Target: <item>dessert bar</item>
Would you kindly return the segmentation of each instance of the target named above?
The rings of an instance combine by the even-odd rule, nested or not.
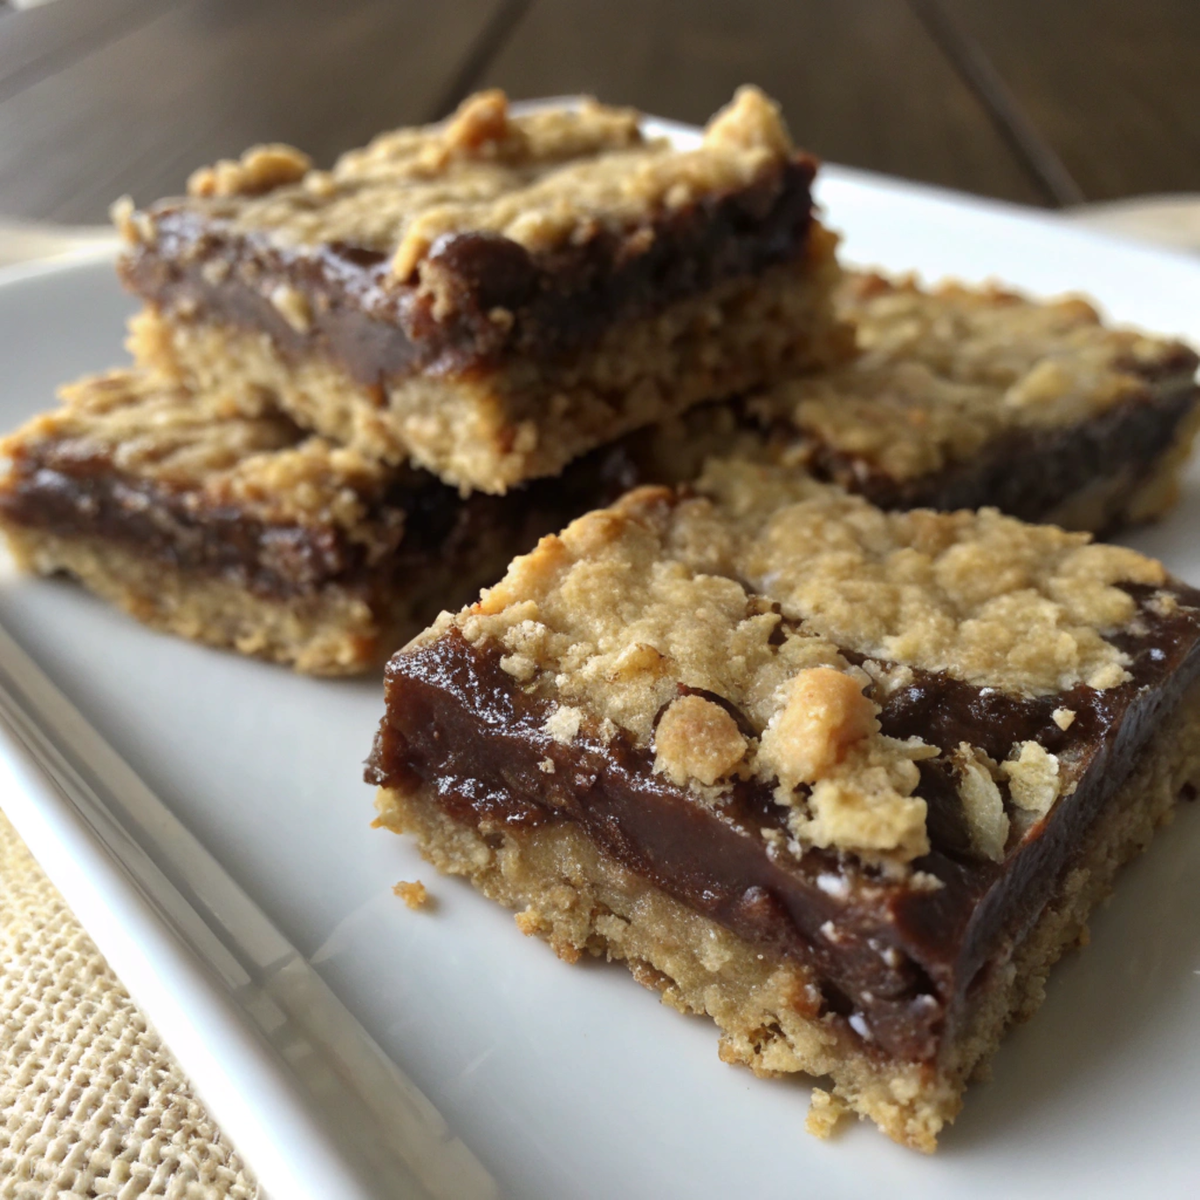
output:
[[[672,1007],[709,1014],[720,1028],[720,1056],[766,1075],[800,1072],[832,1078],[833,1096],[904,1144],[928,1152],[1011,1022],[1037,1009],[1051,964],[1084,936],[1087,915],[1200,775],[1200,594],[1142,555],[1051,526],[1030,525],[995,512],[884,512],[860,497],[767,464],[718,460],[691,489],[642,488],[544,539],[472,607],[442,617],[389,662],[385,712],[368,765],[382,825],[414,834],[427,858],[516,910],[522,931],[543,935],[567,961],[589,953],[622,960]]]
[[[307,433],[251,396],[216,392],[195,395],[131,371],[116,371],[64,388],[61,408],[34,419],[0,444],[9,466],[0,486],[0,525],[19,564],[42,574],[66,572],[150,626],[326,675],[361,671],[376,663],[448,604],[465,603],[517,553],[572,514],[560,508],[537,520],[527,498],[472,497],[465,499],[426,473],[406,467],[390,468]]]
[[[674,434],[681,446],[671,456],[663,446],[652,453],[665,464],[678,460],[675,479],[647,477],[647,481],[675,482],[689,477],[708,453],[733,453],[795,467],[854,491],[884,509],[929,507],[946,510],[995,506],[1013,516],[1101,533],[1159,516],[1176,500],[1177,480],[1200,420],[1196,353],[1176,340],[1105,326],[1088,302],[1075,298],[1039,303],[1000,289],[944,285],[929,291],[910,279],[890,280],[874,274],[851,274],[839,294],[839,312],[856,327],[859,354],[843,366],[778,385],[734,405],[707,405],[689,412]]]
[[[290,146],[261,146],[193,175],[186,195],[137,212],[126,202],[114,214],[128,245],[119,268],[125,282],[148,306],[133,325],[132,346],[140,363],[196,389],[265,386],[301,425],[383,459],[415,462],[462,489],[500,492],[529,477],[553,474],[584,451],[700,402],[755,388],[793,372],[843,358],[852,339],[833,316],[831,294],[838,278],[833,237],[813,219],[811,189],[816,163],[793,148],[774,104],[755,88],[745,88],[708,124],[700,146],[684,152],[643,134],[636,112],[595,104],[514,116],[499,91],[474,96],[444,125],[386,133],[324,172]]]
[[[739,456],[830,479],[884,507],[996,505],[1017,515],[1102,530],[1155,514],[1169,503],[1196,424],[1195,355],[1177,342],[1105,328],[1082,300],[1037,305],[1005,293],[952,286],[933,291],[858,275],[843,288],[839,309],[855,323],[861,350],[854,362],[740,400],[707,404],[593,451],[556,478],[524,485],[505,498],[459,495],[423,470],[383,463],[308,434],[269,406],[258,390],[193,393],[145,372],[118,372],[69,390],[66,408],[23,429],[6,445],[16,467],[0,495],[0,511],[22,562],[44,572],[66,568],[152,624],[321,672],[365,670],[439,609],[466,600],[539,536],[639,483],[689,481],[714,457]],[[180,569],[170,583],[189,597],[159,586],[163,561]],[[251,509],[247,487],[272,507],[270,521]],[[292,546],[288,579],[277,568],[284,539]],[[171,515],[151,514],[160,501]]]

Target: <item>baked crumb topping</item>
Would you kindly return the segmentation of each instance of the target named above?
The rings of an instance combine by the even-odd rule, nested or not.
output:
[[[752,400],[750,410],[770,428],[793,430],[800,441],[791,452],[803,456],[815,446],[861,462],[871,470],[903,482],[966,461],[1006,431],[1070,426],[1147,391],[1146,376],[1165,368],[1194,369],[1194,356],[1180,342],[1104,325],[1094,307],[1076,297],[1040,302],[994,287],[970,288],[950,282],[928,290],[911,277],[891,281],[877,274],[852,274],[838,299],[842,314],[856,325],[860,355],[843,367],[784,384]]]
[[[434,639],[453,623],[472,644],[499,646],[502,666],[524,689],[557,702],[545,730],[564,745],[584,733],[607,741],[618,732],[653,751],[655,770],[713,804],[739,779],[758,779],[773,788],[794,847],[833,847],[875,862],[907,863],[927,852],[926,801],[919,795],[919,762],[942,754],[953,764],[972,848],[983,858],[999,861],[1012,838],[1004,793],[1025,813],[1045,813],[1064,786],[1057,759],[1034,741],[1020,744],[999,764],[969,744],[940,746],[885,736],[878,725],[879,700],[912,682],[914,669],[1025,697],[1049,695],[1080,685],[1108,689],[1128,680],[1127,657],[1110,639],[1136,621],[1136,603],[1122,584],[1163,585],[1162,566],[1128,549],[1090,543],[1089,536],[1021,523],[992,511],[884,513],[859,498],[777,468],[732,460],[714,463],[693,489],[640,488],[609,509],[588,514],[513,563],[504,579],[458,617],[446,614],[424,637]]]
[[[421,880],[414,881],[398,881],[392,888],[393,894],[401,898],[410,910],[417,910],[427,907],[430,902],[430,897],[426,888]]]
[[[821,1088],[814,1088],[811,1094],[810,1105],[806,1119],[806,1132],[822,1140],[828,1140],[835,1132],[845,1117],[852,1112],[851,1106],[843,1099]]]
[[[396,472],[354,451],[307,434],[268,405],[267,398],[255,392],[184,391],[136,371],[113,371],[61,388],[59,407],[35,418],[0,442],[0,454],[10,459],[29,458],[69,473],[99,462],[127,477],[169,490],[193,494],[198,507],[229,506],[269,523],[336,526],[359,538],[370,538],[372,526],[364,521]],[[384,540],[387,547],[395,547],[394,529]]]
[[[984,858],[997,862],[1002,861],[1010,833],[1010,822],[997,781],[1001,777],[998,765],[986,753],[964,741],[949,755],[960,775],[959,793],[973,850]]]
[[[1037,816],[1044,816],[1050,809],[1062,788],[1058,758],[1035,741],[1025,741],[1015,748],[1016,758],[1001,764],[1001,770],[1009,782],[1011,799],[1020,808]]]
[[[276,143],[256,146],[249,149],[237,160],[221,160],[212,166],[200,168],[190,176],[187,187],[188,195],[222,197],[259,195],[281,186],[298,181],[310,170],[312,164],[307,155],[288,145]]]
[[[795,152],[776,105],[755,88],[745,86],[707,126],[701,146],[689,151],[674,150],[666,139],[645,138],[637,112],[587,100],[577,109],[554,109],[514,116],[502,91],[487,91],[468,98],[445,124],[389,132],[342,156],[330,171],[315,170],[302,152],[280,145],[254,147],[236,161],[225,161],[196,172],[189,181],[189,205],[237,233],[262,236],[292,248],[342,243],[389,254],[396,280],[419,283],[427,260],[444,236],[465,232],[500,235],[536,254],[594,234],[599,227],[629,232],[654,211],[682,208],[706,196],[743,188],[775,172]],[[123,235],[132,242],[147,240],[141,224],[124,207],[114,214]]]
[[[693,779],[709,787],[731,773],[744,759],[749,745],[733,717],[718,705],[699,696],[685,695],[671,702],[663,714],[655,734],[656,768],[677,784],[684,784]]]
[[[879,730],[874,707],[862,692],[858,682],[842,672],[826,667],[813,667],[800,670],[785,687],[786,698],[762,733],[758,760],[776,776],[784,788],[790,791],[800,784],[811,784],[828,775],[857,743]]]
[[[913,795],[920,778],[916,761],[937,756],[939,750],[915,738],[905,741],[878,735],[857,742],[842,761],[814,780],[807,800],[801,801],[799,792],[790,793],[786,800],[793,809],[788,822],[790,831],[800,847],[810,845],[852,852],[868,860],[891,858],[906,863],[929,852],[930,847],[926,827],[927,806],[925,800]]]
[[[730,460],[712,462],[696,489],[704,495],[687,525],[718,527],[724,544],[706,553],[701,539],[687,533],[698,569],[725,570],[780,605],[784,615],[839,645],[870,656],[946,673],[962,681],[1028,695],[1051,694],[1081,683],[1103,690],[1128,680],[1126,655],[1105,637],[1125,628],[1136,616],[1136,602],[1120,583],[1160,586],[1167,578],[1160,563],[1121,547],[1092,543],[1089,536],[1021,522],[988,508],[977,513],[884,512],[855,497],[781,469]]]

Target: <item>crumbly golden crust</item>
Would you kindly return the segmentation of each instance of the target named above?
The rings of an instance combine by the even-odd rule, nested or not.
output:
[[[326,587],[316,594],[281,598],[259,597],[239,583],[205,573],[176,568],[105,539],[75,535],[66,537],[5,522],[1,531],[19,568],[42,575],[68,575],[94,594],[150,628],[215,647],[282,664],[306,674],[337,676],[359,674],[377,665],[437,607],[425,594],[394,597],[395,609],[372,604],[366,596],[337,587]]]
[[[995,287],[970,288],[950,282],[928,290],[911,277],[891,280],[877,274],[851,274],[839,296],[840,313],[857,328],[858,356],[839,368],[784,383],[749,401],[749,410],[771,430],[775,453],[803,463],[819,451],[853,461],[860,472],[901,482],[932,475],[969,460],[1004,435],[1074,426],[1133,399],[1148,399],[1153,381],[1164,376],[1187,381],[1195,372],[1195,354],[1178,341],[1105,325],[1096,310],[1080,297],[1041,302]]]
[[[776,106],[757,89],[746,87],[708,125],[701,146],[691,151],[675,151],[665,139],[645,139],[637,112],[587,101],[577,110],[556,109],[519,116],[510,113],[504,93],[490,90],[468,98],[448,123],[381,134],[365,147],[343,155],[331,171],[313,170],[306,156],[288,146],[260,146],[194,174],[189,183],[190,203],[208,218],[228,224],[232,231],[263,236],[290,247],[343,243],[388,253],[398,280],[419,279],[425,258],[439,237],[460,232],[497,233],[533,252],[544,252],[603,227],[620,231],[634,226],[653,210],[682,208],[707,195],[745,187],[784,162],[794,151]],[[135,242],[154,235],[122,208],[117,220],[124,237]]]
[[[928,851],[925,801],[916,794],[920,760],[956,750],[883,735],[863,689],[915,668],[1023,696],[1051,695],[1079,684],[1102,690],[1126,682],[1128,658],[1111,639],[1137,621],[1137,605],[1123,583],[1162,587],[1168,579],[1157,561],[1053,527],[1027,525],[991,511],[883,513],[861,499],[782,469],[733,460],[714,462],[689,495],[648,487],[578,521],[514,562],[505,578],[462,614],[442,617],[422,639],[432,641],[456,625],[471,644],[497,646],[503,668],[526,688],[558,704],[552,736],[569,741],[582,727],[607,741],[619,731],[657,752],[656,768],[710,799],[742,777],[766,781],[789,812],[788,829],[797,846],[832,847],[899,867]],[[1000,857],[1009,831],[994,779],[1006,779],[1019,808],[1042,814],[1070,782],[1068,770],[1038,745],[1014,745],[1008,762],[964,762],[963,801],[972,838],[983,857]],[[720,696],[746,717],[750,729],[731,729],[705,700],[680,706],[679,690]],[[659,715],[667,726],[662,742],[655,739]]]

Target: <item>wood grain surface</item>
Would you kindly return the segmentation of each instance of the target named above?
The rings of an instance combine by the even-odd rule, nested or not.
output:
[[[585,91],[681,119],[701,122],[742,82],[755,81],[780,98],[798,140],[828,160],[1026,203],[1059,204],[1160,191],[1200,191],[1200,112],[1194,65],[1200,55],[1200,0],[603,0],[80,0],[57,0],[24,12],[0,5],[0,214],[72,222],[101,222],[112,199],[126,192],[143,201],[179,190],[191,168],[261,140],[293,141],[323,162],[381,129],[442,115],[475,86],[498,84],[521,96]]]
[[[907,5],[893,0],[808,0],[802,3],[754,0],[536,0],[484,74],[484,80],[525,96],[585,91],[669,116],[699,123],[728,99],[738,84],[755,81],[781,101],[797,141],[829,160],[1031,203],[1049,200],[994,126],[989,114],[964,84]]]
[[[1141,193],[1200,190],[1200,0],[937,0],[964,34],[979,47],[1006,85],[1010,95],[1077,184],[1082,197],[1094,201]]]
[[[103,221],[110,201],[127,191],[143,202],[181,189],[191,168],[260,141],[292,141],[323,162],[385,127],[431,119],[452,99],[447,92],[506,7],[501,0],[444,0],[437,4],[388,0],[300,0],[180,0],[159,4],[157,16],[0,101],[0,212],[72,222]],[[73,3],[107,5],[113,0],[57,0],[50,8]],[[3,27],[32,13],[6,15]]]

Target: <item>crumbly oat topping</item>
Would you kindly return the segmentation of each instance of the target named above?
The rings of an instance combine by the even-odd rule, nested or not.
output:
[[[572,706],[564,705],[556,708],[547,719],[544,726],[546,732],[556,741],[564,745],[569,745],[578,734],[582,724],[584,715],[582,709]]]
[[[998,765],[978,748],[963,742],[951,753],[950,758],[958,770],[960,778],[959,793],[973,850],[983,857],[999,863],[1003,858],[1010,831],[1010,822],[997,781],[1000,776]]]
[[[1052,714],[1052,718],[1057,726],[1065,732],[1072,725],[1077,715],[1074,710],[1064,707],[1059,707],[1054,710]]]
[[[265,522],[332,525],[368,537],[363,521],[389,478],[386,468],[356,452],[308,435],[268,406],[265,397],[255,393],[192,392],[162,383],[138,371],[112,371],[62,388],[60,407],[35,418],[0,443],[0,456],[31,457],[68,472],[102,461],[124,476],[178,492],[193,493],[201,506],[233,506]]]
[[[301,179],[310,169],[312,164],[308,156],[286,144],[266,144],[250,148],[237,160],[221,160],[212,166],[200,168],[188,179],[187,190],[189,195],[217,197],[256,196]]]
[[[801,669],[784,687],[786,698],[769,722],[761,737],[758,758],[789,792],[801,784],[812,784],[826,776],[845,759],[851,748],[878,730],[874,706],[862,692],[860,683],[846,674],[826,666]]]
[[[748,742],[739,730],[735,719],[722,707],[700,696],[686,695],[672,701],[663,714],[655,733],[656,769],[678,784],[687,784],[691,779],[709,787],[734,771],[747,754]]]
[[[637,112],[586,101],[578,110],[554,109],[518,116],[511,113],[503,92],[489,91],[468,98],[448,123],[382,134],[363,148],[344,154],[331,171],[312,170],[304,155],[286,146],[255,147],[236,162],[223,162],[195,173],[189,184],[189,204],[237,233],[263,235],[291,247],[342,243],[389,253],[397,280],[412,281],[442,236],[463,232],[499,233],[533,252],[546,251],[604,227],[625,231],[638,226],[650,212],[683,207],[704,196],[748,186],[775,169],[794,152],[777,107],[755,88],[745,87],[710,123],[699,148],[676,152],[665,139],[645,139]],[[139,229],[125,212],[121,230],[132,242],[140,239]]]
[[[865,501],[783,470],[730,461],[712,463],[697,488],[714,502],[706,512],[702,500],[681,508],[695,529],[715,524],[725,545],[708,551],[689,529],[699,569],[726,569],[777,603],[787,617],[855,652],[947,674],[967,682],[1030,695],[1054,693],[1082,683],[1101,689],[1126,681],[1126,657],[1104,636],[1124,628],[1135,617],[1136,603],[1118,582],[1160,585],[1167,579],[1160,563],[1124,548],[1092,543],[1088,535],[1024,523],[988,509],[976,513],[882,512]]]
[[[271,290],[269,298],[272,305],[295,331],[302,334],[311,329],[312,313],[307,297],[300,290],[282,283]]]
[[[852,851],[869,860],[890,857],[906,863],[930,851],[926,826],[926,800],[913,795],[920,778],[915,762],[936,756],[939,749],[915,739],[906,742],[876,734],[855,744],[844,759],[814,782],[806,803],[798,804],[794,793],[788,800],[793,809],[788,827],[799,844]]]
[[[1063,787],[1058,758],[1035,741],[1027,741],[1014,748],[1015,758],[1000,764],[1000,769],[1009,782],[1010,796],[1018,807],[1037,816],[1043,816],[1049,811]]]
[[[123,240],[131,245],[139,243],[153,246],[156,236],[154,226],[147,214],[136,210],[132,197],[124,195],[113,202],[109,209],[109,217]]]
[[[798,440],[785,451],[802,457],[818,445],[900,482],[965,462],[1006,431],[1071,426],[1147,391],[1146,374],[1174,363],[1186,370],[1190,354],[1179,342],[1104,325],[1095,309],[1079,297],[1040,302],[994,287],[970,288],[950,283],[926,290],[911,278],[890,281],[874,273],[850,276],[840,298],[841,313],[857,326],[860,355],[842,368],[786,383],[751,401],[751,410],[771,428],[793,430]]]
[[[1031,526],[995,513],[884,513],[861,499],[777,468],[729,460],[713,464],[691,492],[641,488],[607,510],[590,513],[512,564],[506,577],[457,618],[447,614],[424,636],[433,639],[454,623],[472,643],[498,646],[523,687],[557,702],[546,731],[565,744],[584,733],[608,739],[617,730],[655,752],[655,769],[709,800],[734,778],[757,778],[773,786],[796,844],[844,849],[871,860],[909,862],[929,849],[917,762],[943,753],[955,764],[972,844],[982,857],[1000,859],[1010,836],[1001,785],[1024,811],[1050,805],[1059,791],[1057,760],[1034,742],[1014,748],[1010,761],[998,765],[969,746],[939,747],[887,737],[879,731],[877,699],[911,682],[913,669],[941,672],[967,682],[1025,696],[1049,694],[1078,685],[1107,688],[1127,680],[1125,655],[1107,638],[1135,620],[1135,603],[1117,583],[1164,584],[1161,565],[1136,553],[1051,527]]]

